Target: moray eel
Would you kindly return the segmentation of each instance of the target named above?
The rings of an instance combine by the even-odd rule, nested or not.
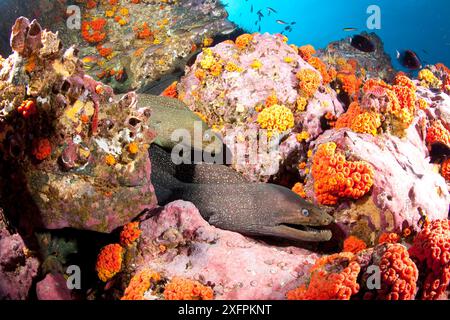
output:
[[[192,148],[196,151],[217,154],[217,157],[224,155],[224,146],[220,137],[216,135],[200,117],[189,109],[186,105],[177,99],[170,98],[145,94],[138,94],[138,107],[150,107],[152,111],[150,119],[150,126],[154,128],[158,135],[153,143],[154,143],[168,150],[171,150],[178,145],[190,150]],[[181,138],[180,133],[187,139]]]
[[[331,216],[319,208],[307,202],[290,190],[281,186],[263,183],[248,183],[239,174],[229,167],[220,165],[195,165],[191,177],[196,183],[184,182],[177,178],[181,171],[185,172],[189,165],[182,168],[173,165],[170,154],[154,144],[150,147],[150,154],[152,166],[152,181],[159,204],[164,205],[172,201],[182,199],[194,203],[199,210],[203,218],[212,225],[222,229],[234,231],[248,236],[265,236],[282,238],[290,240],[312,242],[327,241],[331,239],[332,235],[331,231],[312,228],[329,225],[333,220]],[[191,176],[187,173],[184,178]]]
[[[307,202],[287,188],[272,184],[248,182],[244,177],[228,166],[215,164],[187,164],[175,165],[169,152],[181,144],[185,150],[206,153],[216,153],[222,157],[230,154],[219,137],[212,132],[200,118],[177,99],[143,94],[139,94],[138,106],[152,108],[150,124],[156,131],[158,136],[149,149],[152,166],[152,181],[159,204],[164,205],[175,200],[181,199],[192,202],[199,210],[201,214],[210,224],[220,228],[251,236],[265,236],[276,237],[298,241],[309,241],[314,242],[331,240],[331,231],[312,228],[329,225],[334,219],[323,210]],[[183,128],[188,136],[193,137],[199,132],[205,137],[200,144],[197,140],[173,141],[173,131]]]

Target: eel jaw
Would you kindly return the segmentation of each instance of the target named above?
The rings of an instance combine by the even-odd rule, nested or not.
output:
[[[284,238],[291,240],[309,242],[324,242],[329,241],[332,237],[332,232],[329,230],[322,230],[316,229],[301,225],[292,225],[280,224],[276,226],[268,227],[263,228],[263,232],[269,235],[277,237]]]

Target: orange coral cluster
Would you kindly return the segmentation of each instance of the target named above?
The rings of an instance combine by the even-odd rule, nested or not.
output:
[[[333,141],[319,146],[313,159],[312,174],[314,181],[314,189],[317,200],[320,204],[327,205],[335,205],[340,198],[344,198],[359,199],[371,190],[373,183],[374,172],[372,166],[368,163],[364,161],[347,161],[344,154],[336,151],[337,146]]]
[[[97,47],[96,48],[100,56],[102,56],[104,58],[109,58],[113,52],[113,49],[111,48],[106,48],[101,45],[97,45]]]
[[[390,244],[381,257],[379,265],[381,273],[381,288],[375,292],[369,292],[364,295],[364,299],[398,300],[410,300],[414,299],[416,291],[418,276],[418,270],[416,266],[409,256],[407,249],[403,245],[397,244]]]
[[[441,167],[441,171],[440,171],[442,176],[444,177],[446,181],[450,181],[450,157],[443,162]]]
[[[302,59],[308,62],[316,52],[315,48],[311,45],[305,45],[303,46],[298,48],[298,52]]]
[[[288,300],[348,300],[359,291],[360,286],[357,282],[358,275],[360,271],[360,266],[356,261],[352,261],[355,256],[351,253],[341,253],[323,257],[317,260],[315,264],[311,269],[311,277],[308,285],[303,285],[296,289],[292,290],[287,293]]]
[[[130,222],[123,227],[123,229],[120,234],[120,244],[126,247],[127,246],[131,246],[139,237],[141,233],[141,231],[139,228],[139,222]]]
[[[396,233],[382,233],[379,238],[378,241],[379,244],[389,243],[392,244],[398,243],[400,240],[400,236]]]
[[[177,98],[178,97],[177,86],[178,83],[179,82],[175,81],[161,93],[161,96],[169,97],[173,98]]]
[[[179,277],[174,277],[166,286],[164,292],[164,298],[167,300],[212,300],[214,296],[213,290],[209,287],[203,285],[197,281],[192,280]]]
[[[366,133],[374,135],[374,136],[378,134],[378,130],[381,126],[381,116],[379,113],[366,111],[362,111],[358,103],[356,102],[352,102],[349,107],[346,113],[345,113],[339,117],[335,124],[335,129],[345,128],[349,128],[353,131],[359,133]]]
[[[22,102],[22,103],[17,109],[18,112],[25,118],[27,118],[32,115],[36,113],[37,111],[36,103],[32,100],[26,100]]]
[[[299,81],[299,86],[300,92],[304,97],[309,98],[313,96],[316,92],[321,84],[321,79],[317,71],[305,68],[299,71],[296,76]]]
[[[108,22],[104,19],[102,18],[98,18],[91,21],[83,21],[81,28],[81,30],[82,36],[84,40],[90,43],[98,43],[102,41],[106,38],[106,33],[104,29],[107,23]]]
[[[240,49],[244,49],[248,47],[248,45],[252,42],[253,38],[253,35],[249,34],[243,34],[239,36],[238,36],[235,41],[236,46]]]
[[[99,278],[104,282],[106,282],[116,275],[120,271],[122,266],[122,262],[123,248],[118,244],[110,244],[102,248],[97,258],[96,266],[96,270]]]
[[[145,22],[140,26],[134,27],[133,29],[135,32],[137,40],[138,39],[148,39],[152,38],[154,34],[153,33],[146,22]]]
[[[450,146],[450,133],[444,126],[440,120],[435,120],[427,130],[426,141],[428,144],[432,144],[438,142],[445,144],[449,146]]]
[[[328,68],[326,64],[319,58],[313,56],[316,52],[313,46],[309,45],[306,45],[298,48],[298,54],[307,62],[317,70],[321,74],[323,83],[328,84],[333,81],[336,76],[336,70],[333,68]]]
[[[367,248],[367,247],[366,243],[362,240],[355,236],[349,236],[349,237],[345,239],[343,246],[343,252],[349,252],[355,254]]]
[[[145,300],[144,295],[148,290],[152,290],[161,279],[160,274],[153,271],[149,269],[143,269],[134,275],[130,281],[128,287],[127,287],[121,300]]]
[[[304,189],[304,185],[303,184],[299,182],[300,183],[296,183],[292,189],[292,191],[298,195],[303,198],[306,198],[306,193]]]
[[[340,84],[342,90],[348,94],[351,97],[356,100],[359,94],[359,91],[362,84],[362,79],[358,78],[356,74],[356,71],[358,67],[358,63],[356,60],[348,59],[350,60],[340,59],[338,63],[338,68],[336,78]]]
[[[446,219],[444,220],[436,220],[424,226],[424,227],[415,238],[412,246],[409,250],[410,256],[418,262],[419,269],[424,276],[421,298],[425,300],[435,300],[440,298],[445,292],[450,283],[450,221]]]
[[[33,141],[33,146],[32,153],[35,158],[40,161],[44,160],[48,157],[49,157],[52,151],[51,145],[49,140],[45,138],[41,139],[38,139]]]

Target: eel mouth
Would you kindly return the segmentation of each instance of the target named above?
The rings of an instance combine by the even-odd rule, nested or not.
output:
[[[292,240],[311,242],[324,242],[329,241],[332,237],[332,232],[329,230],[321,229],[321,227],[313,228],[308,226],[293,224],[284,224],[284,223],[270,228],[270,233],[274,236],[286,238]]]

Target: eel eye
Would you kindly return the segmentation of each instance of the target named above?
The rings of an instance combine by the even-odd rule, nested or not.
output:
[[[305,209],[302,209],[302,212],[303,216],[308,217],[310,214],[309,210]]]

